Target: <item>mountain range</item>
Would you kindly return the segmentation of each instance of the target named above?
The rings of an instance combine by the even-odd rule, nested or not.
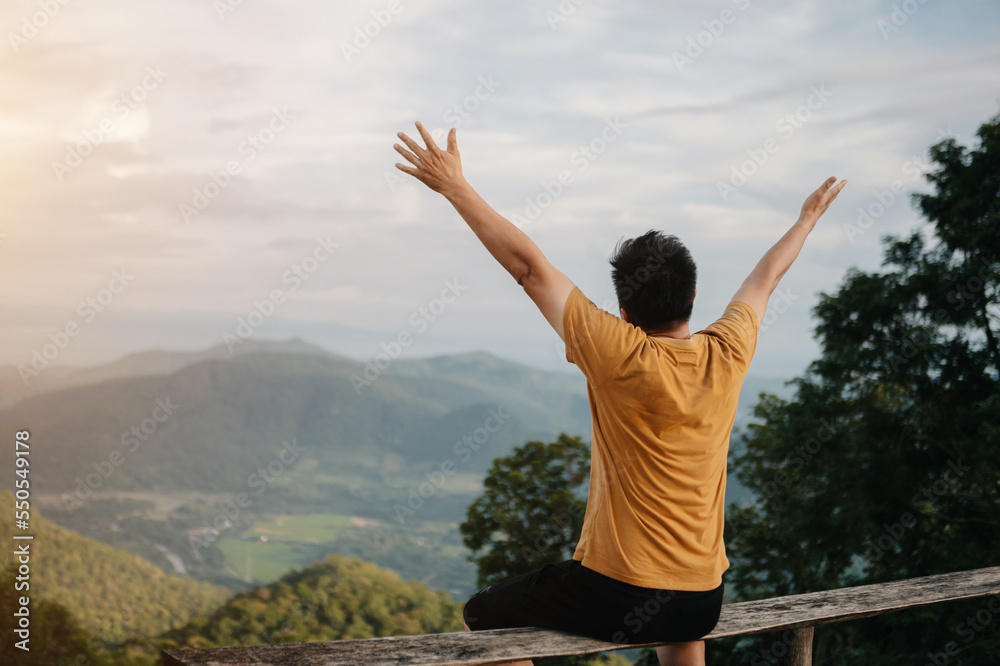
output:
[[[569,372],[544,371],[483,353],[361,361],[341,356],[299,340],[269,342],[249,340],[230,351],[225,345],[197,352],[149,351],[89,368],[50,367],[25,385],[15,367],[0,368],[0,427],[6,432],[30,430],[32,503],[59,525],[146,558],[168,573],[182,573],[242,590],[251,582],[249,568],[233,561],[235,545],[220,551],[224,541],[274,538],[287,545],[237,549],[236,559],[269,560],[275,575],[255,578],[259,583],[275,579],[280,567],[297,566],[332,552],[362,557],[417,580],[434,581],[462,595],[472,580],[455,527],[481,489],[481,481],[493,459],[530,440],[552,441],[562,432],[590,439],[591,424],[584,377],[572,366]],[[737,426],[745,422],[759,390],[788,394],[779,380],[747,379]],[[314,516],[310,527],[281,528],[282,515]],[[726,490],[730,501],[746,492],[731,478]],[[13,475],[0,479],[0,488],[13,488]]]

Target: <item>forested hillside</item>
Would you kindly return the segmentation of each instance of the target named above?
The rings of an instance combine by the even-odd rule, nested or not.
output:
[[[461,608],[444,593],[434,591],[420,583],[402,581],[397,574],[354,558],[331,556],[300,571],[291,571],[277,582],[241,594],[190,619],[186,624],[159,636],[139,637],[114,646],[88,636],[85,607],[70,612],[61,604],[42,599],[33,601],[33,652],[26,654],[13,648],[12,641],[0,639],[0,663],[58,666],[76,664],[84,657],[91,666],[157,666],[161,649],[283,643],[461,631]],[[0,596],[0,609],[6,617],[16,606],[8,584]],[[126,554],[118,553],[119,558],[131,558]]]
[[[282,455],[284,442],[295,442],[304,455],[295,462],[313,461],[321,470],[338,469],[381,483],[386,456],[397,457],[414,473],[431,467],[453,454],[455,443],[484,425],[491,409],[503,415],[501,426],[484,442],[485,452],[470,458],[463,471],[485,471],[493,454],[502,454],[529,436],[552,435],[560,429],[584,432],[589,428],[587,406],[581,385],[541,380],[547,374],[507,362],[489,364],[486,354],[469,360],[463,379],[419,372],[383,373],[358,390],[351,378],[364,375],[365,365],[341,357],[297,354],[260,353],[192,364],[171,374],[121,378],[32,396],[0,412],[0,428],[31,427],[33,440],[45,443],[33,454],[38,490],[49,493],[93,489],[235,492],[258,489],[254,482],[266,483],[266,475],[250,476]],[[327,500],[331,489],[312,485],[287,490],[290,500]],[[87,477],[104,466],[103,478]],[[527,379],[510,376],[522,372]],[[399,371],[409,369],[400,361]]]
[[[333,555],[300,571],[292,571],[275,583],[240,594],[210,614],[195,617],[185,626],[166,635],[166,640],[180,646],[241,645],[347,639],[409,634],[434,633],[462,630],[460,605],[452,602],[445,593],[434,591],[420,583],[404,581],[395,573],[357,559]]]
[[[168,575],[142,558],[104,545],[53,524],[37,511],[33,511],[31,521],[31,595],[36,599],[58,602],[74,616],[85,630],[107,641],[115,642],[134,637],[150,637],[185,624],[194,614],[207,612],[221,604],[230,594],[227,590],[186,577]],[[14,496],[5,491],[0,494],[0,541],[6,544],[13,543]]]

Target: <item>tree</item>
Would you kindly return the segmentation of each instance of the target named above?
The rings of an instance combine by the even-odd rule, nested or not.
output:
[[[588,479],[590,471],[590,450],[579,438],[560,434],[557,441],[547,444],[533,440],[513,450],[508,456],[495,459],[484,481],[485,492],[467,509],[467,520],[459,526],[464,543],[473,553],[470,559],[478,564],[478,584],[482,587],[540,568],[546,564],[563,561],[571,557],[582,528],[586,502],[577,496],[577,492]]]
[[[15,581],[18,576],[16,563],[12,562],[0,571],[0,611],[6,622],[5,630],[0,637],[0,663],[27,666],[46,666],[66,664],[88,664],[98,666],[108,663],[103,643],[86,632],[64,606],[49,600],[37,600],[35,595],[29,591],[15,591]],[[14,633],[19,617],[14,613],[25,613],[30,622],[28,640],[24,645],[28,650],[21,649],[17,644],[25,638]],[[30,602],[22,607],[20,600],[26,596]]]
[[[432,590],[421,582],[401,580],[396,573],[357,559],[334,554],[300,571],[293,569],[277,582],[238,594],[210,615],[197,616],[184,627],[162,636],[173,645],[184,647],[226,646],[340,640],[412,634],[425,634],[458,631],[462,629],[459,608],[444,592]]]
[[[884,271],[868,273],[851,268],[835,295],[822,294],[814,311],[822,354],[795,383],[795,396],[788,401],[762,394],[754,412],[757,422],[743,434],[744,452],[732,457],[732,471],[757,497],[756,503],[729,507],[726,540],[732,565],[726,584],[741,600],[790,594],[996,565],[1000,560],[1000,353],[997,342],[1000,304],[1000,114],[978,128],[979,146],[969,150],[948,138],[929,149],[934,169],[926,178],[935,191],[912,197],[927,222],[906,237],[884,236]],[[817,627],[814,648],[815,664],[994,664],[1000,662],[1000,632],[984,625],[984,613],[995,617],[1000,597],[924,607],[860,621]],[[781,637],[772,635],[725,642],[725,659],[732,664],[772,664],[783,650]]]
[[[577,495],[590,474],[590,449],[577,437],[571,437],[561,433],[554,443],[530,441],[512,451],[508,456],[495,459],[484,481],[485,492],[468,508],[466,521],[460,525],[464,543],[473,553],[469,558],[478,564],[478,585],[484,587],[571,557],[581,532],[586,502]],[[607,656],[593,657],[551,658],[535,661],[540,666],[586,666],[605,662]]]

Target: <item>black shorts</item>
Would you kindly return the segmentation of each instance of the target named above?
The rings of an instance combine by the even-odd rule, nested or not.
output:
[[[585,567],[577,560],[546,565],[542,569],[514,577],[483,589],[470,598],[463,610],[465,622],[471,630],[532,627],[556,630],[621,644],[660,642],[686,642],[696,640],[709,633],[717,623],[721,612],[724,584],[711,591],[675,591],[640,587],[616,580]]]

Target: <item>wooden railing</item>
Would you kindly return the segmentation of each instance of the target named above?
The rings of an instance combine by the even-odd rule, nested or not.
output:
[[[260,666],[399,666],[412,665],[435,666],[467,666],[492,664],[543,657],[577,655],[659,645],[655,643],[637,645],[610,643],[564,633],[533,628],[524,628],[324,642],[163,651],[163,666],[221,666],[253,664]],[[857,619],[935,603],[1000,594],[1000,566],[982,569],[724,605],[718,625],[705,639],[731,637],[791,630],[790,640],[779,641],[776,656],[787,666],[807,666],[811,663],[813,629],[815,625]]]

